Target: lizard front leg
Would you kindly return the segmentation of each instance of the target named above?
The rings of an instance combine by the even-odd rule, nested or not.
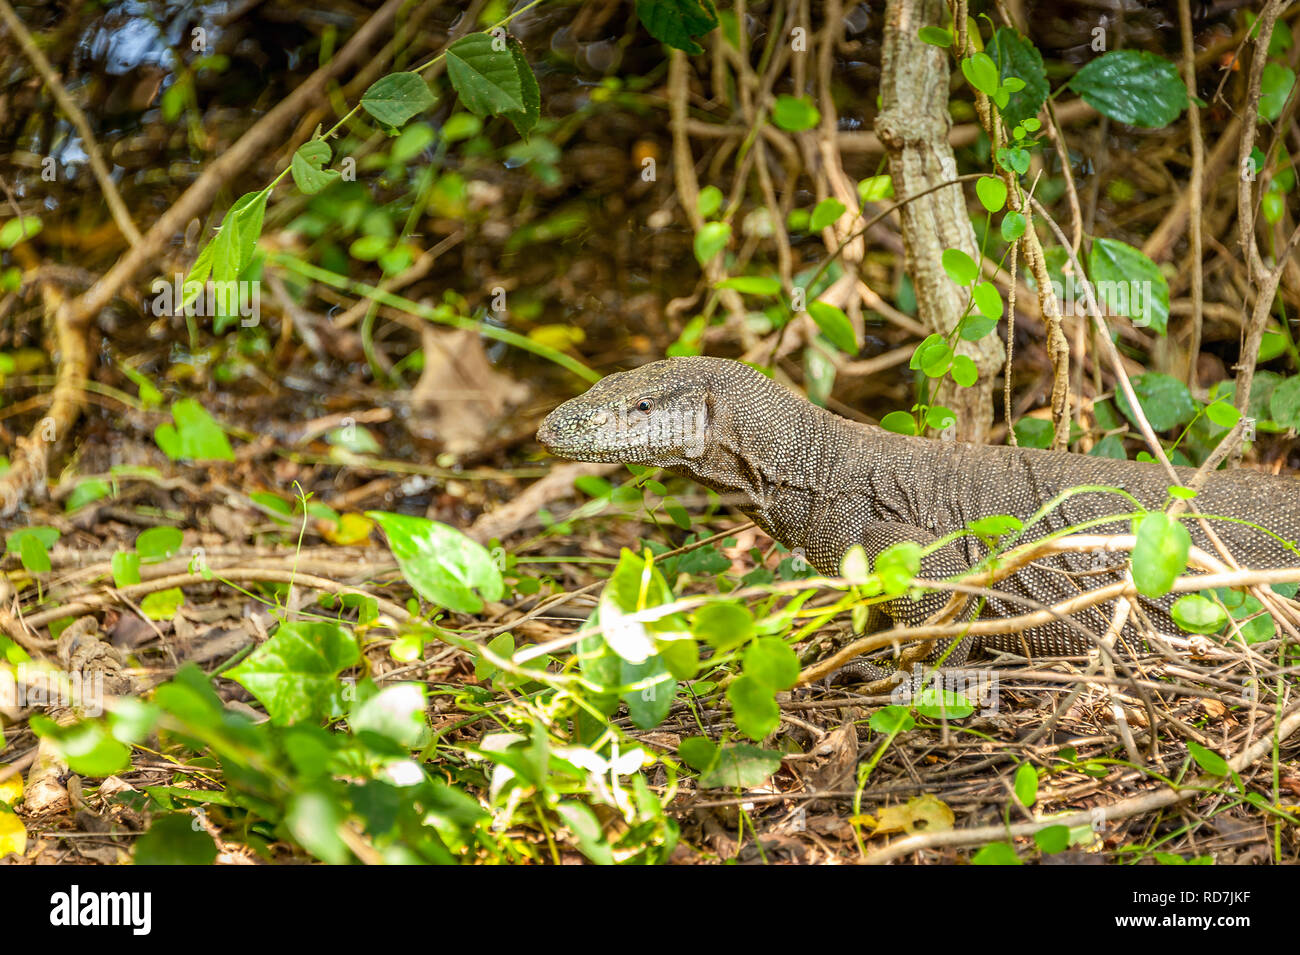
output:
[[[949,598],[949,593],[938,591],[915,599],[909,595],[895,597],[873,608],[868,620],[867,630],[878,629],[886,619],[899,626],[918,626],[945,606]],[[909,541],[924,547],[933,543],[938,538],[927,530],[899,522],[878,521],[867,524],[853,543],[861,544],[873,566],[876,557],[890,546]],[[969,562],[955,543],[951,542],[921,557],[921,576],[931,579],[942,579],[969,571]],[[828,685],[841,682],[875,681],[887,678],[897,671],[893,660],[856,660],[839,669],[827,679]],[[974,642],[972,636],[940,642],[925,662],[934,662],[942,658],[946,666],[961,666],[965,661]]]

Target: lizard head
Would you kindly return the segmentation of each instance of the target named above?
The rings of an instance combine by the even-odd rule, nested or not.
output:
[[[719,372],[725,372],[728,365],[752,371],[736,362],[715,358],[685,357],[653,362],[635,369],[606,376],[583,394],[560,405],[545,418],[537,434],[538,441],[555,456],[582,461],[608,461],[668,467],[681,466],[704,453],[709,436],[712,403],[711,388],[716,387]]]

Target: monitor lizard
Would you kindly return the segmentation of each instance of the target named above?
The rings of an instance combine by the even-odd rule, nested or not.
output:
[[[901,540],[926,545],[985,516],[1012,515],[1023,522],[1066,489],[1089,485],[1121,488],[1149,510],[1169,503],[1170,476],[1157,464],[1029,448],[975,445],[897,434],[833,414],[739,361],[709,357],[677,357],[609,375],[547,415],[536,436],[552,455],[575,460],[629,463],[663,468],[716,490],[776,540],[799,553],[821,574],[837,575],[844,553],[861,544],[870,559]],[[1258,569],[1300,565],[1300,480],[1244,469],[1208,472],[1190,510],[1217,517],[1212,526],[1241,566]],[[1011,616],[1024,610],[1024,599],[1046,606],[1122,578],[1128,555],[1061,554],[1036,561],[997,585],[1012,599],[988,598],[977,611],[980,618]],[[976,648],[1058,656],[1081,655],[1093,645],[1078,626],[1105,633],[1111,610],[1104,604],[1020,633],[968,637],[942,649],[945,665],[957,666]],[[1118,520],[1089,530],[1095,534],[1130,534],[1134,503],[1116,492],[1092,490],[1071,495],[1023,533],[1023,542],[1114,513]],[[979,538],[968,535],[945,544],[922,559],[921,574],[931,580],[956,576],[979,562],[989,552]],[[919,600],[901,596],[882,604],[883,613],[899,625],[921,623],[947,601],[948,594],[936,593]],[[1158,631],[1178,632],[1168,615],[1171,597],[1138,600],[1139,618]],[[1187,523],[1194,544],[1207,549],[1210,543],[1195,521]],[[861,664],[854,675],[875,679],[884,671]],[[1130,622],[1121,636],[1126,644],[1143,631]],[[1195,469],[1178,468],[1179,480],[1190,481]]]

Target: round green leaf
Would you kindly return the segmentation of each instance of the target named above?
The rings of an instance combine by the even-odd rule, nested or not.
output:
[[[1132,555],[1132,574],[1135,586],[1142,595],[1155,598],[1169,593],[1174,580],[1186,569],[1191,540],[1186,527],[1179,521],[1171,519],[1164,512],[1150,512],[1137,520],[1136,542]]]
[[[143,562],[159,562],[167,559],[179,552],[183,542],[183,534],[179,528],[168,526],[156,526],[139,533],[135,541],[135,549]]]
[[[1171,616],[1178,626],[1189,632],[1204,634],[1218,633],[1228,623],[1228,615],[1216,602],[1198,594],[1186,594],[1175,601],[1171,608]]]
[[[915,420],[910,414],[900,411],[894,411],[886,414],[880,421],[880,426],[886,430],[894,433],[906,435],[914,435],[918,434]]]
[[[778,637],[770,636],[757,639],[747,648],[743,656],[744,673],[754,678],[772,690],[783,690],[791,688],[799,677],[799,658],[785,641]]]
[[[983,316],[996,322],[1002,318],[1004,306],[1000,292],[994,284],[987,281],[976,283],[973,289],[973,297],[976,307]]]
[[[1018,240],[1026,232],[1026,221],[1023,214],[1009,210],[1003,218],[1000,227],[1001,236],[1005,242],[1012,242]]]
[[[979,269],[972,257],[962,250],[955,248],[944,249],[941,258],[941,263],[945,272],[953,281],[962,286],[967,286],[976,281],[979,275]]]
[[[1007,196],[1007,188],[1004,182],[999,178],[991,176],[985,176],[976,181],[976,191],[979,199],[984,208],[990,212],[996,212],[1004,207]]]
[[[773,121],[780,128],[789,132],[801,132],[815,127],[821,120],[820,111],[814,106],[810,97],[796,97],[788,95],[782,95],[777,98],[772,110]]]
[[[780,711],[774,697],[774,691],[766,684],[752,675],[744,674],[732,682],[726,692],[727,699],[731,703],[737,728],[755,741],[760,741],[769,735],[780,723]]]
[[[978,369],[974,362],[968,355],[957,355],[952,359],[951,375],[954,381],[962,387],[970,387],[975,384],[978,379]]]
[[[846,210],[844,204],[834,197],[827,197],[819,202],[813,211],[810,222],[810,231],[818,232],[832,225]]]
[[[731,236],[731,228],[729,224],[722,222],[708,222],[703,225],[694,240],[694,253],[701,265],[707,265],[725,247]]]

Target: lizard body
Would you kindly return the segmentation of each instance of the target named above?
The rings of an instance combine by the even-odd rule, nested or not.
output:
[[[662,467],[717,490],[773,538],[802,554],[817,571],[834,576],[847,549],[860,543],[872,559],[888,546],[906,539],[924,545],[986,516],[1010,514],[1025,522],[1065,490],[1091,484],[1122,488],[1148,510],[1161,509],[1169,501],[1167,473],[1159,465],[1045,450],[962,444],[896,434],[829,413],[738,361],[682,356],[607,376],[582,395],[562,404],[546,418],[538,432],[539,441],[556,456],[585,461],[613,461]],[[1190,510],[1219,518],[1212,527],[1243,567],[1262,568],[1300,564],[1300,481],[1247,470],[1209,472]],[[1126,555],[1063,554],[1037,561],[998,584],[1004,593],[1046,606],[1122,578]],[[1092,646],[1078,625],[1098,634],[1105,632],[1111,610],[1105,604],[1021,633],[981,638],[980,647],[1046,655],[1076,655]],[[1089,530],[1097,534],[1130,533],[1127,516],[1139,508],[1113,491],[1086,491],[1069,496],[1023,533],[1024,542],[1088,521],[1117,514],[1117,520]],[[979,562],[988,551],[978,538],[967,535],[924,557],[921,574],[934,580],[959,574]],[[920,600],[900,596],[883,605],[884,612],[897,623],[918,624],[946,602],[947,594],[932,594]],[[1140,599],[1140,613],[1157,629],[1173,631],[1167,610],[1171,601]],[[1023,603],[989,597],[978,616],[1001,617],[1024,611]],[[968,638],[947,654],[946,663],[958,666],[976,643]],[[1187,522],[1194,545],[1211,548],[1195,520]],[[1179,480],[1189,481],[1195,469],[1178,468]],[[1130,623],[1123,634],[1126,641],[1139,633]]]

